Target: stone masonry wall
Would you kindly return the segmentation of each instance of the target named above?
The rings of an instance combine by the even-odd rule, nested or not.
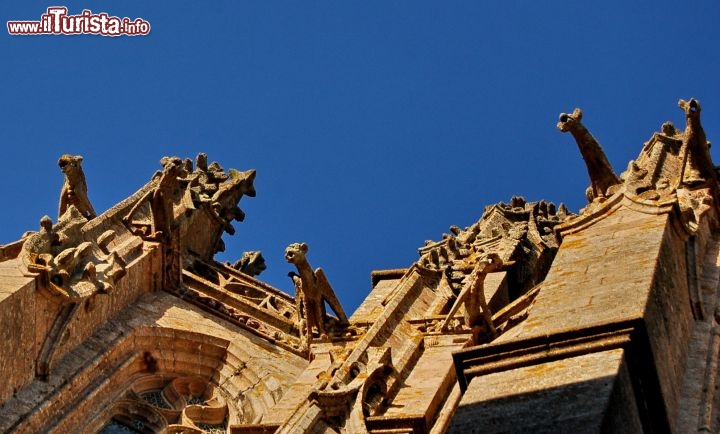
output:
[[[662,390],[662,394],[670,423],[676,419],[693,323],[688,284],[688,276],[686,264],[686,237],[675,225],[668,225],[664,234],[661,247],[655,267],[655,276],[644,314],[645,322],[654,360],[655,367]]]
[[[3,376],[3,381],[0,381],[0,403],[5,402],[21,387],[26,384],[34,378],[35,371],[34,367],[36,350],[35,339],[35,319],[34,315],[36,300],[35,296],[36,288],[34,279],[22,276],[18,271],[16,261],[7,261],[0,264],[0,372]]]
[[[51,330],[62,311],[70,311],[70,306],[64,303],[61,295],[54,296],[37,289],[37,278],[22,276],[17,259],[0,263],[0,273],[6,274],[0,287],[6,289],[6,293],[0,293],[0,369],[7,381],[0,382],[0,402],[5,402],[16,392],[34,379],[41,352],[45,349],[50,356],[45,362],[55,363],[87,339],[110,318],[141,296],[154,288],[154,267],[159,267],[161,263],[158,249],[150,248],[131,264],[131,272],[123,278],[110,294],[97,294],[87,298],[75,309],[67,325],[59,329],[62,333],[55,337],[50,335]]]

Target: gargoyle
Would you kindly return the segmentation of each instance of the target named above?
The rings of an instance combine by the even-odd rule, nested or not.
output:
[[[185,174],[182,160],[176,157],[163,157],[160,161],[163,166],[163,171],[158,173],[159,179],[154,189],[144,194],[135,204],[125,216],[122,220],[128,225],[133,215],[145,201],[149,201],[152,214],[152,232],[148,234],[150,238],[158,240],[165,240],[169,239],[173,219],[174,205],[173,200],[175,192],[179,187],[178,178]]]
[[[493,337],[498,335],[492,320],[492,315],[486,301],[484,290],[484,281],[486,276],[490,273],[504,271],[515,262],[505,262],[495,253],[490,253],[485,258],[477,261],[467,283],[458,295],[452,307],[446,317],[441,326],[442,330],[446,329],[461,305],[465,305],[464,321],[466,326],[470,328],[480,326],[484,321]]]
[[[59,206],[58,219],[63,215],[70,205],[74,205],[87,220],[95,218],[96,214],[87,196],[87,188],[86,179],[81,164],[83,157],[78,155],[74,156],[67,154],[63,154],[59,159],[58,164],[65,176],[65,180],[61,192]]]
[[[285,255],[287,262],[294,264],[300,274],[290,273],[296,288],[296,299],[300,320],[305,320],[305,326],[301,333],[306,335],[307,343],[311,341],[313,327],[317,329],[322,340],[327,338],[324,321],[325,317],[325,301],[338,317],[339,325],[348,325],[348,319],[341,305],[321,268],[313,271],[306,257],[308,246],[304,243],[293,243],[286,248]]]
[[[581,122],[583,113],[581,109],[577,108],[570,114],[562,113],[557,124],[558,129],[563,132],[570,132],[576,141],[583,158],[586,164],[590,179],[591,184],[586,193],[589,203],[595,199],[605,197],[609,188],[621,183],[620,178],[616,175],[607,159],[601,146],[597,141]]]
[[[164,164],[164,169],[157,186],[152,193],[150,204],[153,216],[154,236],[157,238],[163,238],[168,239],[170,235],[170,231],[173,218],[173,196],[175,191],[178,187],[178,177],[181,171],[181,162],[179,158],[168,161]]]
[[[701,106],[697,100],[692,97],[689,101],[681,100],[678,102],[678,106],[683,109],[686,115],[686,127],[683,139],[684,161],[682,172],[680,179],[680,184],[694,184],[709,180],[714,179],[716,175],[709,151],[709,145],[700,121]]]
[[[256,276],[262,273],[267,267],[264,259],[260,251],[250,251],[248,252],[244,252],[241,258],[232,265],[232,267],[249,276]]]

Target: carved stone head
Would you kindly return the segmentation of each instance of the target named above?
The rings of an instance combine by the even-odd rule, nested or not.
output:
[[[286,249],[285,254],[285,258],[287,262],[297,265],[301,263],[306,261],[306,254],[309,250],[307,244],[303,243],[294,243],[289,245]]]
[[[565,132],[570,131],[577,127],[580,123],[583,115],[582,110],[578,108],[575,108],[572,114],[561,113],[557,125],[557,127],[560,131]]]
[[[50,232],[52,231],[53,223],[50,217],[46,215],[42,217],[40,221],[40,228],[46,232]]]
[[[264,259],[260,251],[250,251],[248,252],[244,252],[240,260],[239,260],[232,266],[245,274],[252,276],[256,276],[262,273],[267,267]]]
[[[70,175],[81,171],[81,164],[83,160],[83,157],[79,155],[74,156],[68,154],[64,154],[58,159],[58,164],[62,172],[67,175]]]
[[[501,258],[497,253],[491,252],[481,261],[481,269],[483,273],[490,273],[498,271],[502,269],[504,264],[503,260]]]
[[[686,115],[691,116],[698,116],[701,110],[701,107],[699,103],[696,99],[692,98],[688,101],[681,99],[678,101],[678,106],[685,111]]]

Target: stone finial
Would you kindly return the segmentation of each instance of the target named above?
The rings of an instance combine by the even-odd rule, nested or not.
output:
[[[304,243],[293,243],[286,248],[285,255],[287,262],[295,265],[299,274],[289,273],[296,287],[296,302],[299,314],[301,333],[307,343],[311,342],[313,329],[316,329],[321,339],[327,339],[325,324],[325,301],[338,317],[339,325],[344,326],[348,324],[348,319],[338,299],[328,281],[322,269],[318,268],[313,271],[306,257],[309,247]]]
[[[196,193],[196,200],[202,202],[209,201],[211,196],[220,189],[220,184],[229,179],[230,177],[216,161],[209,165],[208,162],[207,154],[200,152],[196,158],[196,169],[193,173],[194,192]]]
[[[59,159],[58,164],[65,176],[65,180],[61,192],[59,206],[58,219],[63,215],[70,205],[74,205],[83,216],[88,219],[95,218],[96,214],[87,196],[87,188],[86,179],[81,165],[83,157],[79,155],[74,156],[67,154],[63,154]]]
[[[679,100],[678,106],[685,111],[686,119],[686,128],[683,137],[683,156],[684,160],[680,182],[682,184],[696,184],[700,182],[707,181],[715,178],[715,172],[709,151],[709,145],[702,127],[700,119],[701,107],[699,102],[692,97],[689,101]]]
[[[588,201],[591,202],[595,199],[605,197],[609,188],[621,183],[607,159],[601,146],[581,122],[583,114],[582,109],[576,108],[572,114],[561,113],[557,125],[558,129],[563,132],[570,132],[573,136],[577,143],[588,170],[591,184],[587,192]]]
[[[208,168],[207,158],[207,154],[202,152],[197,155],[196,160],[196,165],[197,169],[206,172]]]

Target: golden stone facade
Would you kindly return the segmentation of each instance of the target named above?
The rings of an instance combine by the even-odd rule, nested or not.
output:
[[[560,115],[559,130],[573,134],[589,170],[588,205],[576,215],[550,202],[526,202],[521,196],[486,208],[478,222],[466,228],[451,227],[449,232],[419,248],[419,259],[407,268],[373,271],[371,291],[357,310],[347,317],[322,269],[310,267],[308,246],[299,242],[288,247],[285,258],[297,268],[294,296],[273,288],[257,276],[265,267],[260,252],[249,252],[233,266],[213,261],[225,233],[234,234],[233,220],[243,221],[240,198],[255,195],[254,171],[225,170],[201,153],[196,160],[164,157],[161,170],[136,193],[97,217],[88,197],[80,156],[62,156],[59,164],[66,176],[57,221],[43,216],[39,229],[0,249],[0,432],[105,433],[327,433],[674,432],[718,432],[720,428],[718,290],[720,284],[718,177],[700,121],[700,104],[693,99],[679,103],[687,122],[683,132],[666,122],[620,176],[613,171],[599,144],[582,123],[582,110]]]

